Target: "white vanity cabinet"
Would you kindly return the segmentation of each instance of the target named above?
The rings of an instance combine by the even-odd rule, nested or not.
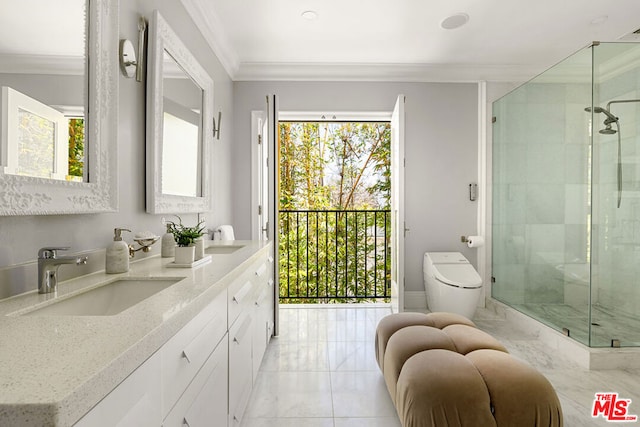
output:
[[[220,427],[227,426],[228,400],[228,390],[227,386],[228,374],[227,334],[204,364],[199,373],[188,387],[164,420],[163,427],[184,427],[213,426]]]
[[[96,427],[133,426],[148,427],[161,425],[162,421],[161,413],[160,378],[161,363],[159,354],[155,353],[82,418],[74,425],[78,427]]]
[[[273,257],[268,253],[258,259],[244,272],[234,286],[229,286],[229,427],[236,427],[240,425],[242,417],[249,399],[258,369],[263,358],[269,340],[273,332],[273,313],[274,305],[273,280]]]
[[[240,425],[261,362],[274,329],[274,300],[273,259],[269,251],[263,250],[260,255],[254,256],[252,262],[236,268],[228,286],[219,292],[209,304],[176,333],[159,349],[80,420],[76,425],[80,427],[133,426],[197,427],[201,426],[236,427]]]

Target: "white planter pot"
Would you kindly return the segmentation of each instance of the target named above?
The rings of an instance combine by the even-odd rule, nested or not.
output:
[[[195,258],[195,246],[191,246],[185,247],[175,246],[175,264],[190,264],[194,262]]]

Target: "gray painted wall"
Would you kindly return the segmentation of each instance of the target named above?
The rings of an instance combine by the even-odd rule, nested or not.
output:
[[[423,291],[422,266],[423,253],[427,251],[461,251],[475,265],[476,252],[460,242],[460,236],[477,234],[477,204],[468,200],[468,183],[477,182],[478,166],[478,86],[473,83],[386,83],[364,82],[234,82],[234,125],[235,139],[232,156],[232,163],[236,169],[234,187],[236,194],[245,195],[251,192],[250,147],[251,110],[262,110],[266,94],[278,94],[280,111],[391,111],[399,94],[406,95],[405,113],[406,117],[406,223],[409,230],[405,243],[406,291]],[[237,238],[250,238],[250,198],[246,197],[233,197],[233,211]]]
[[[119,75],[119,127],[118,131],[119,213],[80,215],[0,217],[0,267],[35,260],[38,248],[52,245],[71,246],[74,252],[106,247],[112,240],[113,228],[121,226],[136,231],[149,230],[156,233],[163,233],[159,215],[148,215],[145,210],[145,85]],[[231,166],[229,161],[233,135],[232,131],[233,89],[232,82],[180,2],[175,0],[133,0],[120,2],[120,38],[130,38],[137,47],[137,28],[139,16],[151,17],[151,11],[158,8],[165,19],[213,78],[215,84],[214,109],[223,111],[223,122],[220,140],[215,142],[212,156],[214,187],[214,207],[212,212],[204,213],[209,227],[231,222]],[[185,221],[196,221],[196,215],[184,215]],[[152,253],[159,253],[159,246],[155,245]]]

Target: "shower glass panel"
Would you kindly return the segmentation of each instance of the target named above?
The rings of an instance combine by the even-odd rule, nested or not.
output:
[[[589,346],[640,346],[640,98],[640,46],[630,43],[601,43],[578,52],[493,103],[493,234],[492,297]]]

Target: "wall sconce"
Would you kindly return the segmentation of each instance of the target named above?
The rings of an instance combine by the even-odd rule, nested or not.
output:
[[[215,137],[218,141],[220,138],[220,134],[221,114],[221,110],[220,112],[219,110],[218,115],[217,126],[215,117],[212,118],[213,122],[213,137]]]
[[[138,63],[136,59],[136,54],[133,45],[130,40],[126,39],[122,39],[120,42],[120,67],[123,74],[124,75],[129,78],[133,77],[136,73],[138,67]]]
[[[144,18],[140,17],[138,25],[139,36],[138,45],[138,53],[139,59],[136,58],[136,53],[133,45],[131,41],[127,39],[120,40],[120,67],[122,72],[126,77],[130,78],[135,75],[137,81],[140,82],[142,81],[145,38],[147,24]]]

